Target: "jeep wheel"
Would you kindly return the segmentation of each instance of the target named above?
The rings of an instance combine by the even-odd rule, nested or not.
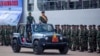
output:
[[[67,54],[68,52],[68,47],[64,47],[66,48],[60,48],[59,50],[60,54]]]
[[[11,44],[13,52],[17,53],[20,52],[21,47],[20,46],[18,43],[17,39],[13,39],[15,40],[12,40],[12,44]]]
[[[34,43],[34,47],[33,50],[35,54],[42,54],[43,52],[43,48],[39,45],[39,41],[35,41]]]

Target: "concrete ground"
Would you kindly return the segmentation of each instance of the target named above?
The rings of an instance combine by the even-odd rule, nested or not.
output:
[[[41,55],[36,55],[34,54],[32,49],[22,48],[20,53],[14,53],[11,48],[10,46],[0,46],[0,56],[39,56]],[[52,56],[50,55],[55,56],[100,56],[100,54],[96,53],[97,52],[89,53],[87,51],[83,52],[75,51],[69,51],[68,54],[64,55],[59,54],[58,50],[46,50],[43,52],[45,53],[40,56]]]

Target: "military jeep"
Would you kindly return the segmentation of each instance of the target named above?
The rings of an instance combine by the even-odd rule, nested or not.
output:
[[[66,54],[68,51],[68,44],[66,39],[61,36],[61,34],[56,34],[55,32],[52,24],[34,24],[30,25],[24,24],[20,24],[17,29],[18,29],[16,33],[13,33],[13,37],[11,43],[11,45],[13,52],[17,53],[20,52],[22,46],[23,47],[28,48],[32,48],[34,52],[34,54],[42,54],[45,49],[58,49],[61,54]]]

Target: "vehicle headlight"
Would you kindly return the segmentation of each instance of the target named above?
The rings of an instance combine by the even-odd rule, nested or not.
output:
[[[60,36],[60,40],[63,40],[62,36],[61,38]]]
[[[45,40],[48,40],[48,37],[45,37]]]

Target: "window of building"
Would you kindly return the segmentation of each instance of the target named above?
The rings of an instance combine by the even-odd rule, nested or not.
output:
[[[70,2],[69,5],[70,9],[74,9],[74,2]]]
[[[83,6],[82,0],[78,0],[76,3],[76,9],[82,9],[82,4]]]
[[[97,0],[97,8],[99,8],[100,4],[100,0]]]
[[[75,9],[84,9],[95,8],[99,8],[100,6],[100,0],[37,0],[38,3],[37,3],[39,10],[43,11],[44,10],[62,10]],[[98,1],[99,1],[99,2],[98,3]]]
[[[98,0],[98,6],[100,9],[100,0]]]
[[[79,9],[80,4],[79,6],[79,0],[69,0],[69,8],[72,9]]]
[[[90,6],[90,1],[88,0],[84,0],[82,1],[83,5],[82,3],[83,7],[83,9],[88,9]]]
[[[67,0],[38,0],[38,8],[41,10],[62,10],[67,9]]]
[[[90,3],[91,8],[97,8],[97,0],[90,0],[91,4]]]
[[[27,10],[29,11],[33,11],[34,7],[34,0],[27,0]]]
[[[58,4],[56,4],[56,8],[57,10],[61,10],[65,8],[64,4],[66,4],[64,2],[59,0],[60,1],[55,2]]]

